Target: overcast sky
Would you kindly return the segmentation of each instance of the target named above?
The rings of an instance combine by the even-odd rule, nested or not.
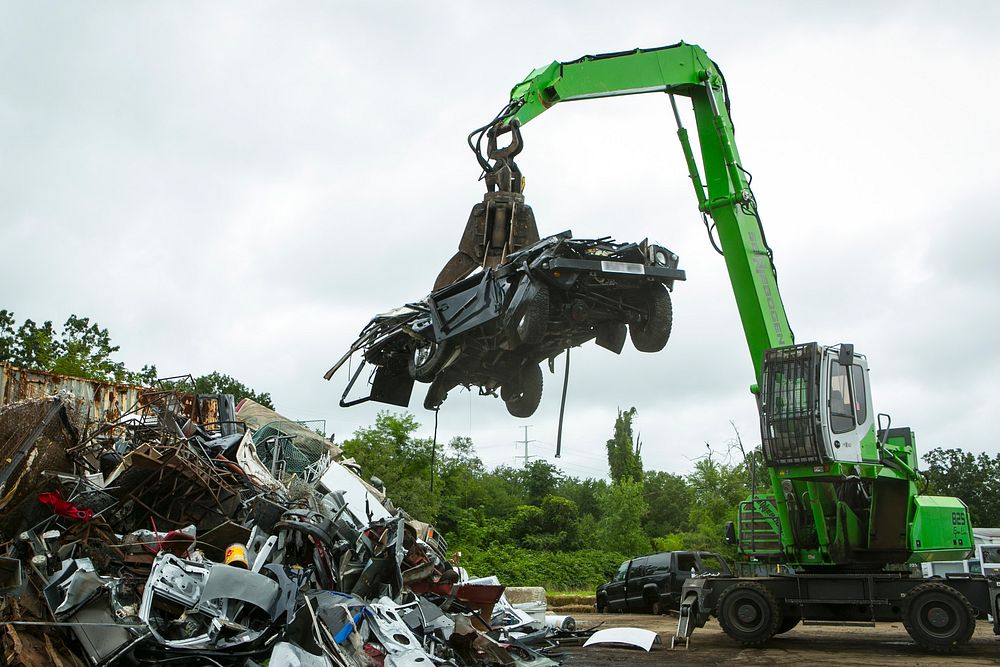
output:
[[[470,209],[484,192],[464,135],[496,114],[511,87],[537,66],[582,55],[688,41],[703,46],[727,74],[740,154],[749,169],[797,341],[851,342],[870,359],[875,409],[916,430],[921,451],[938,445],[996,452],[989,436],[1000,386],[998,225],[996,179],[1000,2],[834,2],[535,2],[31,3],[0,4],[0,307],[37,321],[87,315],[109,328],[129,367],[155,362],[162,375],[222,371],[271,393],[279,410],[295,419],[323,418],[340,440],[373,421],[379,406],[337,407],[346,377],[321,378],[373,314],[424,296],[456,246]],[[591,344],[574,351],[561,467],[572,476],[605,475],[604,448],[619,407],[636,406],[646,467],[684,473],[708,442],[720,449],[733,437],[732,419],[748,443],[760,442],[754,402],[747,390],[754,376],[724,265],[704,236],[664,95],[562,104],[526,126],[520,164],[541,232],[656,240],[677,252],[689,278],[674,290],[674,335],[663,353],[613,355]],[[471,435],[485,463],[512,463],[526,423],[532,455],[551,456],[555,442],[562,365],[556,366],[538,412],[526,421],[509,417],[499,399],[453,392],[440,413],[440,439]],[[417,385],[411,407],[430,436],[434,416],[422,410],[423,385]]]

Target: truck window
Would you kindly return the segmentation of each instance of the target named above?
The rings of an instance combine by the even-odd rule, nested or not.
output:
[[[649,556],[647,560],[647,573],[652,574],[660,574],[670,572],[670,553],[660,553]]]
[[[703,555],[701,558],[701,566],[699,570],[700,573],[719,574],[728,574],[729,570],[725,565],[720,558],[714,555]]]
[[[691,574],[690,573],[693,568],[697,573],[697,566],[694,554],[676,554],[677,566],[677,572],[683,575]]]
[[[981,546],[982,562],[989,563],[1000,563],[1000,546]]]
[[[852,368],[851,372],[854,395],[857,423],[862,424],[867,420],[867,400],[863,370],[860,365],[854,364]]]
[[[832,432],[836,434],[845,433],[852,430],[855,426],[851,392],[849,380],[848,368],[833,360],[831,366],[829,407],[830,413],[830,424]]]
[[[619,582],[625,580],[628,568],[629,562],[627,561],[621,564],[616,573],[613,579],[614,582]]]
[[[631,578],[640,577],[649,574],[649,568],[647,563],[648,559],[644,557],[633,559],[631,567],[628,576]]]

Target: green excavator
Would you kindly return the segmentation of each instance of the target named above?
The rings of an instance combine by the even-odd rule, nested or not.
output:
[[[677,635],[686,645],[693,630],[715,615],[728,635],[746,645],[760,645],[800,623],[862,624],[901,619],[915,642],[932,651],[948,651],[970,640],[977,615],[999,617],[997,582],[975,576],[923,579],[904,564],[965,558],[974,545],[967,506],[958,498],[923,495],[914,435],[909,427],[892,427],[888,416],[874,413],[867,361],[849,344],[796,343],[782,302],[773,261],[747,171],[736,145],[725,77],[701,47],[680,44],[592,56],[541,66],[512,88],[509,101],[491,123],[479,129],[478,138],[490,137],[490,154],[480,161],[493,186],[467,227],[464,247],[438,280],[443,283],[497,254],[537,237],[530,209],[525,211],[519,173],[508,155],[521,150],[519,128],[558,103],[646,93],[666,93],[699,209],[714,245],[725,261],[756,376],[750,391],[757,402],[761,429],[762,478],[741,505],[725,536],[750,563],[779,572],[761,577],[694,577],[685,586]],[[683,97],[692,104],[701,169],[677,104]],[[518,143],[506,154],[496,148],[495,137],[514,131]]]

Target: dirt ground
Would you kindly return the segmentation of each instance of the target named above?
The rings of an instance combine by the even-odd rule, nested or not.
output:
[[[743,648],[724,634],[716,621],[710,620],[704,628],[696,629],[688,649],[670,649],[670,640],[676,628],[677,616],[573,613],[579,630],[603,622],[603,627],[640,627],[658,632],[662,643],[647,653],[639,649],[600,647],[566,647],[566,667],[612,666],[639,667],[646,665],[867,665],[1000,665],[1000,638],[993,634],[992,623],[980,621],[972,641],[957,653],[943,656],[925,653],[913,644],[901,623],[883,623],[874,628],[800,626],[774,639],[763,649]]]

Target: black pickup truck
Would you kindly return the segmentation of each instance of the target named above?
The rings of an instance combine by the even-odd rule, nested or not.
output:
[[[598,613],[611,612],[645,612],[659,614],[678,609],[680,592],[686,579],[693,574],[711,575],[730,575],[730,568],[718,553],[701,551],[674,551],[645,555],[622,563],[612,580],[598,587],[596,594],[596,608]]]

